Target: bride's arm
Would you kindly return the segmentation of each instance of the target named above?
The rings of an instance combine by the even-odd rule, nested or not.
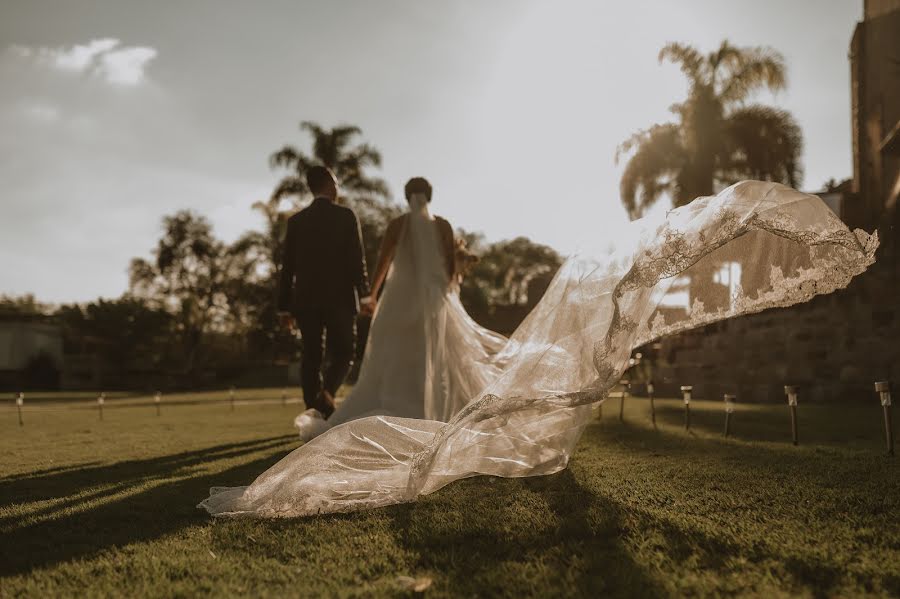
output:
[[[379,252],[379,256],[371,290],[371,298],[376,299],[386,277],[395,253],[403,223],[403,215],[390,222],[386,230]]]
[[[453,281],[456,273],[456,261],[455,257],[456,251],[456,246],[453,228],[451,224],[445,219],[440,217],[436,217],[439,228],[442,247],[442,253],[444,257],[445,265],[449,281]]]

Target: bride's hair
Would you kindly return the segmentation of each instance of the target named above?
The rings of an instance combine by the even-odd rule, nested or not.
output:
[[[432,198],[432,187],[428,180],[422,177],[414,177],[407,182],[404,190],[406,199],[409,201],[414,194],[419,193],[423,193],[427,196],[427,201],[430,202]]]

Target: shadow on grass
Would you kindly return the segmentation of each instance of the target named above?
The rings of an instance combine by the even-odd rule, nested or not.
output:
[[[0,482],[0,494],[5,505],[67,497],[63,503],[25,516],[42,515],[47,519],[18,526],[13,522],[5,522],[0,559],[0,576],[11,576],[66,561],[90,557],[106,549],[157,539],[209,518],[194,506],[208,494],[210,487],[229,483],[245,484],[281,458],[294,445],[294,434],[264,439],[223,445],[151,459],[126,461],[114,464]],[[191,468],[200,464],[262,452],[272,450],[261,457],[228,469],[199,476],[191,474]],[[88,507],[82,511],[63,513],[64,508],[130,490],[136,492]],[[87,491],[89,495],[71,500],[68,496]],[[105,485],[112,488],[90,493],[91,488]]]
[[[691,562],[723,575],[731,573],[730,559],[779,564],[795,592],[803,590],[816,597],[834,596],[841,584],[849,581],[861,588],[871,588],[876,578],[881,588],[900,595],[900,581],[890,573],[876,568],[867,571],[855,563],[859,553],[835,546],[828,522],[833,521],[846,535],[853,530],[880,529],[879,546],[872,548],[872,555],[895,548],[891,539],[897,528],[889,498],[900,494],[900,480],[894,473],[895,462],[879,453],[842,448],[749,443],[747,438],[737,439],[714,434],[718,413],[707,411],[705,417],[693,422],[691,433],[670,426],[655,431],[644,425],[628,421],[588,426],[582,439],[579,453],[588,446],[615,443],[625,452],[668,458],[670,464],[697,464],[696,477],[690,469],[678,468],[677,475],[689,486],[700,488],[710,485],[705,495],[715,502],[718,488],[724,499],[745,498],[762,499],[763,503],[755,509],[764,520],[754,530],[752,510],[739,543],[730,535],[721,535],[715,526],[706,529],[679,520],[677,511],[660,512],[634,505],[627,508],[632,518],[665,539],[666,552],[679,562]],[[778,522],[792,522],[794,509],[798,520],[811,519],[817,528],[807,527],[803,540],[787,549],[778,545]],[[757,428],[771,426],[771,418],[760,418],[760,413],[748,413],[746,434],[749,438],[767,436]],[[675,407],[657,413],[658,421],[680,425],[683,412]],[[764,515],[770,507],[782,512],[766,521]]]
[[[23,503],[67,497],[98,486],[121,483],[134,483],[169,476],[175,471],[204,463],[213,459],[222,459],[243,454],[296,439],[295,434],[221,445],[159,457],[139,460],[130,460],[99,466],[96,462],[69,467],[63,467],[0,479],[0,507]]]
[[[664,588],[648,573],[646,565],[637,563],[622,544],[624,530],[620,511],[617,504],[583,487],[569,469],[553,475],[524,479],[492,479],[481,477],[459,482],[415,504],[389,508],[401,544],[415,557],[417,569],[439,573],[446,579],[446,592],[463,596],[514,596],[552,594],[588,596],[665,596]],[[446,518],[450,510],[463,518]]]
[[[76,464],[73,464],[39,470],[18,474],[0,477],[0,486],[11,481],[15,481],[25,479],[33,479],[40,476],[45,476],[51,474],[56,474],[68,471],[79,470],[83,469],[87,467],[97,465],[101,463],[100,461],[93,461]]]

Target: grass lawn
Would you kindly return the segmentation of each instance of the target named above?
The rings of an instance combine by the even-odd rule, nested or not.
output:
[[[249,394],[277,401],[239,402],[233,412],[225,395],[165,406],[160,417],[146,398],[110,399],[102,423],[88,396],[72,400],[85,409],[63,409],[61,397],[28,411],[22,428],[9,401],[0,410],[0,596],[231,596],[359,596],[411,594],[400,577],[432,579],[425,596],[641,596],[708,595],[807,596],[900,595],[900,460],[884,456],[879,406],[874,397],[864,405],[800,406],[800,447],[790,445],[787,406],[738,406],[731,439],[722,438],[722,402],[693,402],[692,432],[683,431],[680,401],[658,401],[658,431],[650,426],[646,399],[628,399],[624,422],[618,422],[618,398],[604,405],[603,419],[589,426],[567,471],[551,476],[517,480],[477,478],[456,483],[416,503],[357,514],[289,520],[213,520],[194,507],[214,485],[243,485],[298,445],[291,423],[299,404],[281,405],[279,389]]]

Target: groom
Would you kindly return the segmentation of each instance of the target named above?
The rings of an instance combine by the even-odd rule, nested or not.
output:
[[[308,187],[315,198],[311,204],[288,219],[281,265],[278,299],[281,325],[289,329],[298,326],[303,342],[301,377],[304,400],[308,408],[315,408],[326,418],[334,412],[334,396],[349,371],[354,352],[355,322],[361,301],[366,312],[371,305],[368,288],[368,278],[359,223],[352,209],[337,204],[338,184],[333,172],[324,166],[314,166],[308,170],[306,177]],[[323,334],[328,361],[323,378]]]

